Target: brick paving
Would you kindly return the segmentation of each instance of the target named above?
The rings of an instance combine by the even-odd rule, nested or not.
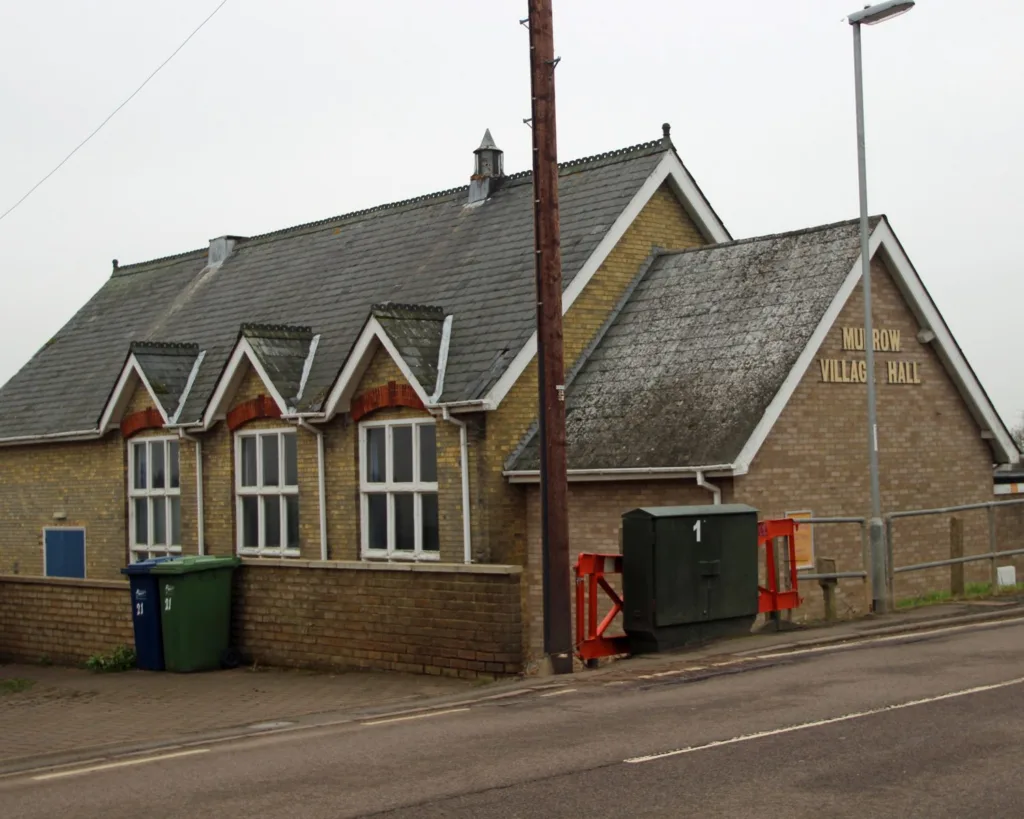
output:
[[[175,740],[197,734],[320,713],[409,705],[426,698],[458,695],[475,689],[467,680],[394,673],[356,672],[340,674],[322,674],[298,671],[240,669],[205,674],[181,675],[134,671],[104,675],[77,669],[0,663],[0,766],[31,758],[74,753],[152,741]],[[6,679],[32,682],[24,691],[18,683],[3,684]]]

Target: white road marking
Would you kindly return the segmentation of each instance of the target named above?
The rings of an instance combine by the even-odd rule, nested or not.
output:
[[[155,762],[160,762],[171,759],[208,753],[210,749],[206,748],[195,749],[141,758],[136,758],[70,770],[34,776],[32,781],[44,781],[131,766]]]
[[[578,691],[574,688],[567,688],[539,695],[541,697],[553,697],[571,693]]]
[[[362,722],[361,725],[367,726],[371,726],[414,720],[468,711],[471,708],[463,707],[429,712]]]
[[[677,675],[689,672],[694,672],[707,669],[707,666],[688,666],[688,667],[643,675],[639,675],[638,679],[652,679]],[[725,665],[730,663],[722,663],[718,665]]]
[[[854,713],[844,715],[731,738],[726,740],[720,740],[670,751],[625,759],[624,763],[635,764],[736,744],[842,722],[854,720],[876,715],[942,701],[1000,689],[1024,683],[1024,676],[999,683],[980,686],[926,698],[919,699]]]

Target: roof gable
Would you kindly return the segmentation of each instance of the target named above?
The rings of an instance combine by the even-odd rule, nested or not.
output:
[[[744,445],[848,273],[859,247],[855,222],[808,231],[658,255],[638,277],[574,373],[567,389],[566,420],[570,471],[699,468],[728,469]],[[508,465],[513,472],[539,469],[538,439],[535,434]]]
[[[141,385],[147,392],[165,424],[173,424],[193,382],[204,355],[196,344],[145,342],[132,342],[129,347],[129,354],[104,407],[97,426],[100,434],[108,432],[120,423],[137,388]]]
[[[566,421],[570,472],[578,475],[697,471],[746,473],[861,278],[858,224],[856,220],[809,230],[660,255],[643,270],[568,381]],[[1021,458],[1000,418],[967,363],[884,217],[872,219],[871,254],[883,253],[900,292],[920,325],[934,331],[936,352],[982,430],[988,431],[997,457],[1010,464]],[[532,475],[539,467],[538,437],[535,424],[505,465],[511,477]]]
[[[318,347],[319,337],[308,327],[292,327],[276,325],[244,324],[241,329],[241,334],[248,342],[249,347],[259,362],[266,378],[289,407],[293,407],[301,401],[308,376]]]
[[[410,305],[373,305],[369,316],[324,404],[325,417],[329,419],[339,412],[348,411],[362,377],[377,351],[382,347],[396,364],[422,404],[428,405],[436,401],[436,396],[443,387],[452,323],[451,316],[445,317],[442,308]]]
[[[235,395],[251,366],[282,414],[296,414],[296,406],[300,401],[317,348],[319,336],[314,335],[311,328],[279,325],[245,324],[240,329],[235,347],[217,380],[202,420],[202,428],[208,428],[225,417]]]

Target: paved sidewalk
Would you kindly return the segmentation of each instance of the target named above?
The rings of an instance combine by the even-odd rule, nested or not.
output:
[[[244,669],[192,675],[140,672],[97,674],[77,669],[0,664],[0,772],[71,759],[92,758],[138,746],[174,743],[207,737],[222,731],[281,721],[295,721],[308,724],[367,713],[433,707],[478,698],[543,692],[553,686],[603,685],[680,673],[707,660],[713,665],[764,653],[983,620],[1024,616],[1024,598],[1004,597],[929,606],[878,617],[778,632],[771,627],[755,635],[719,641],[703,647],[611,661],[568,677],[529,678],[484,685],[457,679],[392,673],[357,672],[330,674],[297,671]]]
[[[354,672],[339,674],[322,674],[298,671],[245,669],[189,675],[136,671],[102,674],[71,668],[0,664],[0,769],[13,761],[103,750],[123,745],[181,738],[270,721],[285,720],[311,714],[381,707],[410,707],[419,700],[474,692],[474,683],[458,679],[391,673]]]

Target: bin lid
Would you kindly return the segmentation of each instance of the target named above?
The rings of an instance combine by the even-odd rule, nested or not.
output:
[[[170,556],[164,556],[162,557],[152,558],[134,563],[120,569],[120,572],[125,575],[133,575],[150,574],[153,566],[175,559]]]
[[[165,575],[180,575],[217,569],[234,568],[240,564],[240,559],[236,557],[189,556],[175,558],[155,566],[151,569],[151,573]]]

